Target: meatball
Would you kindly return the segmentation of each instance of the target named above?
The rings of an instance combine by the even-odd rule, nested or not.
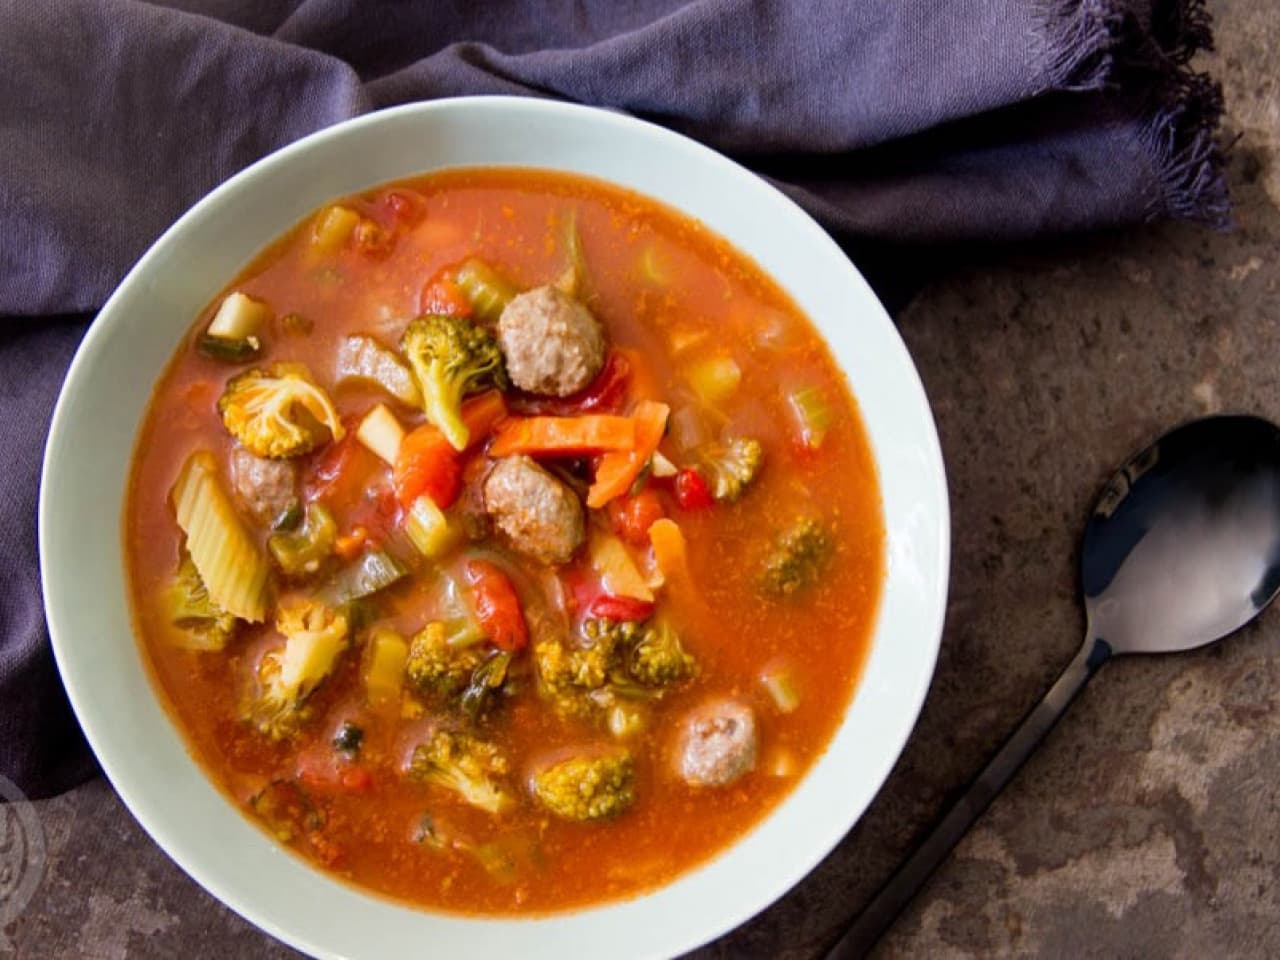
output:
[[[520,389],[533,393],[563,397],[585,388],[602,369],[605,353],[604,333],[599,323],[585,306],[554,287],[543,286],[515,296],[503,310],[498,323],[498,339],[510,379]]]
[[[735,700],[719,699],[702,704],[687,715],[680,733],[675,757],[678,773],[690,785],[719,787],[729,784],[754,767],[757,753],[757,737],[755,716],[749,707]]]
[[[233,489],[246,510],[261,525],[271,524],[297,502],[297,469],[292,461],[259,457],[240,445],[236,445],[230,457],[230,475]]]
[[[485,508],[497,527],[516,550],[534,559],[553,565],[566,563],[585,539],[585,523],[582,505],[575,493],[528,457],[521,455],[499,459],[484,482],[483,493]]]

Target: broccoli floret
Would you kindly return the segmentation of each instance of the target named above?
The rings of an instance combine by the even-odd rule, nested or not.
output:
[[[541,693],[560,711],[572,715],[600,718],[620,738],[641,728],[646,720],[644,708],[636,703],[662,698],[666,686],[694,675],[697,663],[683,648],[675,631],[665,624],[647,625],[635,622],[588,619],[582,629],[587,646],[575,647],[554,637],[544,637],[534,645],[534,658]]]
[[[630,754],[624,752],[590,757],[573,757],[552,766],[532,777],[532,789],[535,797],[552,813],[564,819],[579,821],[606,819],[622,813],[635,802],[634,767]]]
[[[305,365],[297,363],[278,363],[266,369],[255,368],[231,378],[217,404],[227,430],[255,455],[270,458],[287,458],[307,453],[323,442],[327,435],[338,441],[343,437],[344,430],[330,398],[314,381]]]
[[[439,315],[428,315],[412,321],[404,332],[400,345],[421,390],[426,418],[439,429],[454,448],[464,450],[469,440],[469,432],[461,417],[461,405],[464,397],[491,387],[507,389],[509,384],[499,346],[491,331],[464,318]]]
[[[698,459],[710,482],[711,493],[717,502],[732,502],[737,500],[757,474],[763,462],[763,450],[759,441],[751,438],[734,438],[722,443],[715,443],[703,448],[699,453]]]
[[[833,551],[834,543],[830,530],[822,521],[814,517],[802,517],[779,537],[772,552],[765,560],[763,586],[767,592],[780,596],[789,596],[813,583],[822,572]]]
[[[582,647],[571,647],[550,636],[535,644],[535,660],[540,680],[552,692],[574,687],[580,690],[592,690],[603,686],[615,671],[619,662],[618,652],[621,645],[629,641],[638,628],[634,623],[614,623],[604,620],[588,620],[582,628],[589,645]]]
[[[434,621],[427,624],[411,641],[406,673],[421,693],[451,696],[467,688],[475,671],[485,662],[486,654],[482,646],[470,636],[452,637],[443,621]]]
[[[202,651],[220,651],[224,648],[236,629],[237,618],[221,609],[209,596],[207,589],[189,553],[183,548],[180,564],[166,598],[171,622],[183,632],[183,646]]]
[[[513,799],[497,779],[508,774],[510,766],[506,757],[495,745],[464,733],[437,730],[428,741],[416,747],[410,760],[409,773],[414,778],[453,791],[469,804],[493,814],[501,813],[512,805]]]
[[[697,665],[693,657],[685,651],[678,634],[668,623],[660,622],[646,626],[632,648],[628,663],[628,671],[631,677],[643,684],[660,687],[692,677],[696,673]]]
[[[263,656],[258,669],[260,695],[250,706],[249,717],[261,732],[275,740],[292,736],[307,716],[306,701],[331,672],[339,656],[345,648],[348,635],[348,621],[345,613],[328,607],[311,598],[282,605],[278,612],[276,627],[286,638],[283,648],[270,651]]]

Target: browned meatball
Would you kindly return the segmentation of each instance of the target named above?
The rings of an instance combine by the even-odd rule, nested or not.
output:
[[[553,565],[566,563],[585,539],[585,524],[582,505],[576,494],[527,456],[520,455],[499,459],[484,482],[483,492],[485,507],[497,527],[506,537],[514,549],[534,559]]]
[[[602,369],[605,353],[605,337],[601,326],[585,306],[554,287],[543,286],[515,296],[503,310],[498,323],[498,339],[510,378],[517,387],[528,392],[563,397],[585,388]]]
[[[237,444],[230,457],[230,475],[233,489],[246,510],[261,525],[270,525],[297,501],[297,469],[292,461],[259,457]]]
[[[757,751],[757,735],[754,715],[750,707],[735,700],[717,698],[689,711],[680,732],[675,759],[678,772],[690,785],[717,787],[727,785],[754,768]]]

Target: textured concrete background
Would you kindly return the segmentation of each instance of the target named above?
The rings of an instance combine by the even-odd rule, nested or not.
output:
[[[1133,451],[1179,420],[1211,411],[1257,411],[1280,420],[1280,10],[1271,0],[1221,0],[1214,4],[1219,52],[1205,61],[1227,87],[1229,134],[1239,134],[1230,169],[1239,229],[1224,236],[1176,226],[1075,243],[951,277],[922,295],[900,320],[935,407],[950,475],[954,529],[952,598],[937,676],[919,726],[891,779],[859,826],[815,872],[779,904],[698,956],[814,958],[888,875],[953,794],[977,771],[1074,654],[1084,629],[1076,588],[1077,539],[1099,484]],[[1221,646],[1180,656],[1115,661],[1104,668],[1008,790],[999,798],[881,945],[880,956],[1280,957],[1280,613],[1274,611]],[[146,837],[103,781],[94,782],[62,798],[37,804],[51,853],[43,888],[9,931],[22,958],[283,958],[295,955],[244,923],[197,888]]]

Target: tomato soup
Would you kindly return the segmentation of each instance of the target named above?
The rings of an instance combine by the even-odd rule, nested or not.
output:
[[[201,315],[157,385],[137,443],[124,524],[135,628],[168,708],[207,774],[251,819],[316,866],[364,888],[428,908],[487,915],[549,912],[632,896],[673,880],[743,836],[790,792],[825,749],[852,698],[873,627],[885,568],[885,539],[875,465],[850,387],[812,323],[759,267],[701,224],[655,201],[585,177],[508,168],[452,170],[384,186],[324,207],[260,254]]]

